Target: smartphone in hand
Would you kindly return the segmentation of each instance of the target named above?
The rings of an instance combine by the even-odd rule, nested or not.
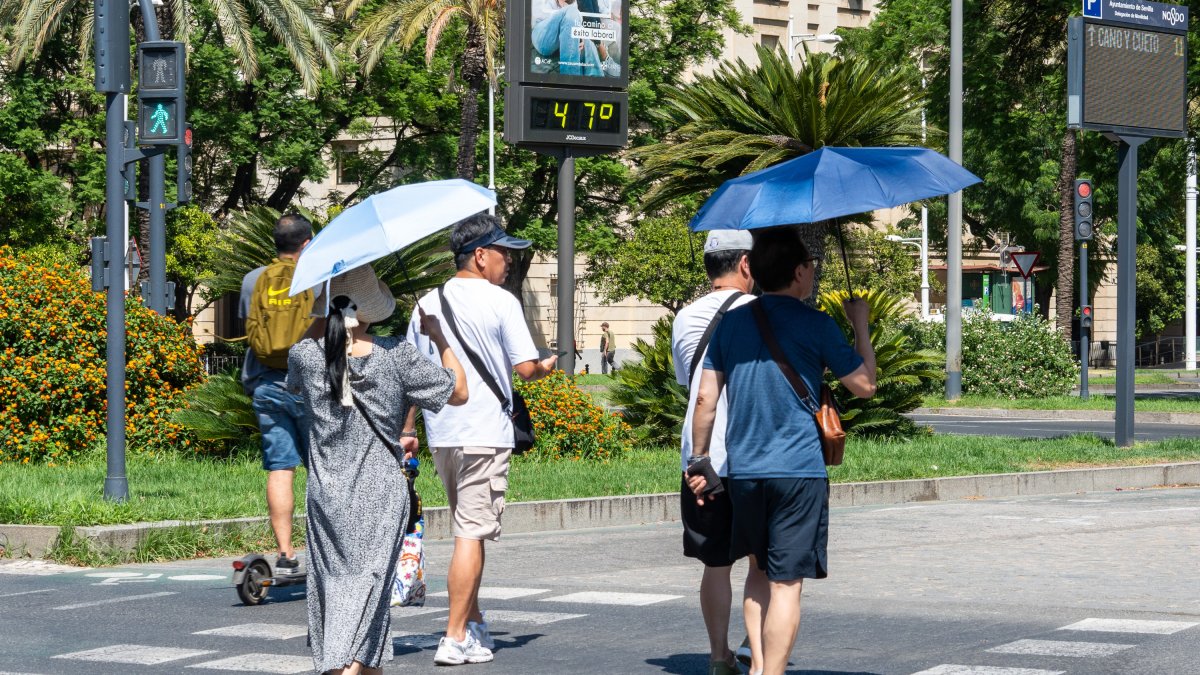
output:
[[[724,487],[708,456],[704,455],[699,457],[693,457],[689,458],[686,472],[688,476],[703,476],[705,480],[706,485],[703,491],[703,496],[714,496],[724,492]]]

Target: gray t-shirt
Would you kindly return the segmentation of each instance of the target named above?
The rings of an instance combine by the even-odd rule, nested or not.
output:
[[[253,389],[257,385],[257,381],[263,374],[274,370],[262,364],[257,358],[253,351],[247,347],[241,376],[241,380],[248,393],[252,393]],[[239,300],[239,308],[238,315],[240,319],[244,320],[249,317],[250,301],[256,282],[267,266],[261,266],[246,274],[242,282]],[[284,373],[287,371],[274,371],[278,373]]]

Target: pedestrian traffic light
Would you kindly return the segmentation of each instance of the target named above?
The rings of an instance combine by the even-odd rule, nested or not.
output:
[[[1094,236],[1092,195],[1093,197],[1092,182],[1088,179],[1077,179],[1074,184],[1074,224],[1075,240],[1080,241],[1090,241]]]
[[[1092,328],[1093,322],[1093,308],[1089,305],[1084,305],[1081,309],[1080,327],[1089,329]]]
[[[171,41],[149,41],[138,44],[138,140],[141,145],[175,145],[183,143],[186,128],[185,75],[185,53],[183,43]]]
[[[177,204],[184,204],[192,201],[192,170],[193,166],[192,153],[193,132],[191,124],[187,124],[184,131],[183,143],[177,146]]]

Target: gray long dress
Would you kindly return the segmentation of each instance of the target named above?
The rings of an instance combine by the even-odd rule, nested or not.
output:
[[[355,660],[373,668],[392,659],[389,606],[391,585],[401,547],[410,504],[401,465],[370,428],[356,406],[348,408],[333,400],[326,378],[324,340],[306,339],[295,345],[289,353],[288,388],[303,395],[310,422],[307,486],[307,594],[310,644],[316,673],[350,665]],[[382,433],[397,440],[410,404],[435,411],[444,407],[454,389],[454,371],[437,367],[420,355],[412,344],[397,338],[376,338],[371,355],[348,358],[351,389]]]

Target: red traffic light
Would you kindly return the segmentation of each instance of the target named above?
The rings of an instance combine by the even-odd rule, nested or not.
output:
[[[1088,182],[1080,182],[1077,186],[1077,193],[1079,197],[1085,199],[1091,196],[1092,188],[1091,184]]]
[[[1082,308],[1082,314],[1086,317],[1092,317],[1092,306],[1086,306]]]
[[[185,129],[184,138],[184,142],[186,146],[191,147],[192,145],[192,130],[190,125]]]

